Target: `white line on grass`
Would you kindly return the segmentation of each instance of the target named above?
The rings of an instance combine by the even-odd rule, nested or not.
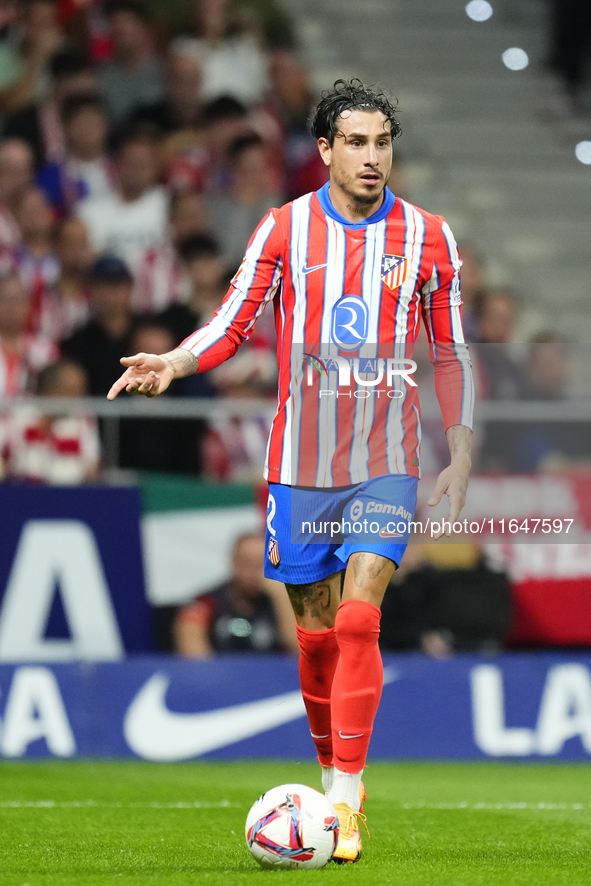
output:
[[[0,800],[0,809],[69,809],[86,808],[109,809],[185,809],[189,810],[205,809],[241,808],[241,804],[231,802],[227,800],[215,801],[176,801],[166,802],[156,801],[127,803],[107,802],[89,799],[68,801],[48,800]],[[462,801],[454,803],[429,803],[421,801],[420,802],[399,804],[400,808],[407,810],[448,810],[489,811],[502,810],[583,811],[591,810],[591,803],[571,803],[510,801],[496,802],[474,802]]]
[[[205,801],[191,801],[161,802],[157,801],[128,803],[106,802],[88,799],[84,800],[61,801],[51,800],[12,800],[0,801],[0,809],[23,808],[49,809],[56,808],[60,809],[77,808],[142,809],[202,809],[239,808],[241,804],[235,804],[225,800],[213,802]]]
[[[413,810],[417,809],[440,810],[467,810],[471,811],[518,810],[575,811],[591,810],[591,803],[585,803],[519,802],[474,802],[462,801],[457,803],[431,803],[421,802],[400,804],[403,809]]]

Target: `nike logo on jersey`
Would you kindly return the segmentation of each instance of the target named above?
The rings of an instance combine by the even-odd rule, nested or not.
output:
[[[364,733],[357,734],[351,735],[346,735],[339,731],[339,737],[342,739],[352,739],[359,738],[364,736]]]
[[[196,713],[173,713],[167,707],[165,698],[170,681],[163,673],[156,673],[147,681],[130,704],[124,720],[124,736],[131,750],[142,758],[155,761],[173,761],[191,758],[251,737],[305,716],[306,712],[301,694],[299,690],[264,699],[214,710]]]
[[[311,267],[305,266],[307,265],[302,266],[302,273],[305,275],[324,268],[327,267],[328,262],[320,265]]]
[[[384,529],[380,530],[379,535],[382,538],[391,538],[396,537],[400,538],[403,537],[403,534],[394,532],[390,533],[388,532]]]

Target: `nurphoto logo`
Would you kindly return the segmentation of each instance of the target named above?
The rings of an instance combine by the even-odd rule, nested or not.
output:
[[[416,361],[409,359],[376,357],[372,358],[335,356],[331,355],[324,356],[304,353],[304,361],[306,365],[306,384],[309,388],[315,384],[314,372],[327,376],[328,381],[335,383],[329,388],[319,388],[319,397],[342,396],[366,399],[373,395],[379,396],[383,394],[390,399],[401,399],[405,392],[394,388],[394,380],[402,379],[409,387],[418,387],[412,376],[417,370]],[[364,390],[351,391],[351,374],[355,383]],[[377,387],[385,380],[387,391]],[[362,378],[361,376],[375,376],[372,378]],[[349,388],[342,392],[341,388]]]

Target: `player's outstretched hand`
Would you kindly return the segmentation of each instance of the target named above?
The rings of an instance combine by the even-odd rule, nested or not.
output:
[[[164,392],[169,386],[174,376],[174,368],[164,357],[153,354],[139,353],[133,356],[121,358],[120,363],[127,368],[120,377],[112,386],[107,395],[107,399],[112,400],[124,389],[128,392],[135,392],[149,397],[153,397]]]

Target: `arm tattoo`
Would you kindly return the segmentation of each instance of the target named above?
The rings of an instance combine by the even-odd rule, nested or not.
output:
[[[451,457],[453,458],[460,455],[465,455],[469,460],[471,456],[472,436],[472,432],[468,427],[460,425],[456,425],[449,428],[447,432],[448,443]]]
[[[173,370],[175,378],[182,378],[194,374],[198,371],[199,363],[198,358],[194,356],[191,352],[183,348],[178,348],[162,356]]]
[[[331,602],[331,587],[324,579],[314,583],[298,585],[286,584],[286,589],[293,609],[296,615],[303,617],[306,612],[313,618],[318,618],[330,608]]]

